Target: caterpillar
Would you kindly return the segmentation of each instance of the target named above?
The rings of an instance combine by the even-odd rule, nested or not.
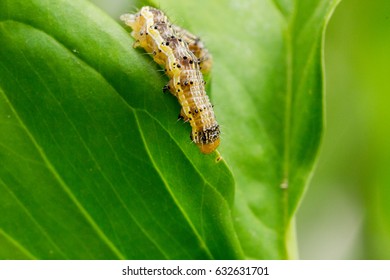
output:
[[[119,18],[132,29],[131,35],[135,38],[134,47],[141,47],[148,53],[152,55],[155,62],[164,67],[164,71],[170,79],[168,83],[163,89],[163,91],[170,91],[178,100],[182,108],[179,117],[190,124],[192,128],[190,138],[199,148],[202,153],[208,154],[214,151],[220,145],[220,129],[215,117],[213,108],[207,95],[205,89],[205,82],[201,70],[202,66],[205,72],[209,71],[211,67],[211,57],[198,38],[189,32],[177,26],[173,25],[162,11],[145,5],[137,14],[124,14]]]

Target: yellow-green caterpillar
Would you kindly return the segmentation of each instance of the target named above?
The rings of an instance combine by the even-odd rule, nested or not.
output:
[[[142,47],[147,52],[153,55],[154,61],[163,66],[170,80],[163,90],[169,90],[178,100],[182,107],[180,117],[189,122],[192,128],[191,137],[192,141],[199,146],[201,152],[207,154],[212,152],[220,145],[220,130],[214,114],[213,108],[207,95],[204,87],[205,83],[201,70],[205,72],[209,71],[211,66],[211,57],[197,37],[185,30],[171,24],[163,12],[157,9],[151,7],[145,6],[137,14],[125,14],[120,17],[126,24],[132,28],[132,35],[135,39],[134,47]]]

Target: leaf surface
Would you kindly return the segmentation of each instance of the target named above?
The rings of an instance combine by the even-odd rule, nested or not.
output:
[[[17,4],[9,0],[0,3],[0,127],[0,156],[3,167],[0,171],[0,211],[5,214],[0,218],[0,247],[7,248],[1,258],[78,259],[231,259],[239,258],[274,259],[294,257],[291,238],[294,214],[315,161],[322,132],[322,34],[326,22],[337,1],[214,1],[160,1],[161,7],[174,22],[201,36],[215,60],[209,89],[223,133],[220,152],[225,160],[215,163],[216,154],[205,156],[189,141],[190,126],[176,121],[180,108],[174,97],[160,93],[167,78],[143,51],[133,49],[129,32],[86,1],[49,1],[27,0]]]
[[[297,257],[294,247],[294,226],[293,217],[304,191],[315,161],[323,129],[323,92],[322,61],[323,32],[328,18],[338,2],[337,0],[317,1],[180,1],[167,0],[161,2],[161,8],[175,15],[175,19],[196,34],[201,34],[214,59],[212,94],[216,113],[222,127],[222,141],[220,152],[231,168],[236,182],[236,191],[234,217],[235,227],[246,257],[256,259],[276,259]]]
[[[164,96],[161,91],[166,79],[142,52],[132,49],[130,36],[122,27],[88,2],[82,1],[48,1],[28,0],[21,3],[2,1],[0,5],[0,124],[2,132],[0,138],[0,155],[2,166],[0,170],[0,248],[7,248],[0,257],[4,258],[69,259],[211,259],[237,258],[240,254],[240,247],[234,232],[231,216],[234,192],[232,176],[224,161],[216,164],[213,156],[202,156],[189,139],[189,126],[176,121],[179,107],[173,96]]]

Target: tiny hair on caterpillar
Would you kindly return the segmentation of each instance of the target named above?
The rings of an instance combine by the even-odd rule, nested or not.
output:
[[[181,106],[180,118],[190,123],[192,130],[190,137],[193,142],[197,145],[202,153],[208,154],[216,150],[220,143],[220,128],[216,120],[213,108],[207,95],[205,89],[205,83],[202,72],[206,73],[210,71],[212,63],[211,56],[205,48],[199,38],[186,30],[172,24],[163,12],[153,7],[145,6],[137,13],[133,14],[124,14],[119,18],[132,29],[131,35],[135,40],[133,47],[142,47],[146,52],[151,54],[155,62],[164,67],[164,71],[170,79],[167,85],[164,86],[163,91],[169,91],[177,98]]]

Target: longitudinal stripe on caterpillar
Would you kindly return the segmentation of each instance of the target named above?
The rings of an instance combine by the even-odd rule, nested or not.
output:
[[[201,70],[201,66],[205,72],[209,71],[211,66],[211,57],[198,38],[189,32],[171,24],[163,12],[151,7],[145,6],[137,14],[125,14],[120,17],[132,30],[131,34],[136,40],[133,47],[140,47],[144,48],[146,52],[153,54],[153,59],[159,64],[165,67],[165,72],[170,79],[169,83],[162,90],[169,91],[176,96],[182,108],[179,116],[190,123],[192,128],[191,137],[192,141],[198,145],[202,153],[208,154],[214,151],[218,146],[220,142],[220,131],[218,123],[216,121],[213,109],[205,90],[205,84]]]

